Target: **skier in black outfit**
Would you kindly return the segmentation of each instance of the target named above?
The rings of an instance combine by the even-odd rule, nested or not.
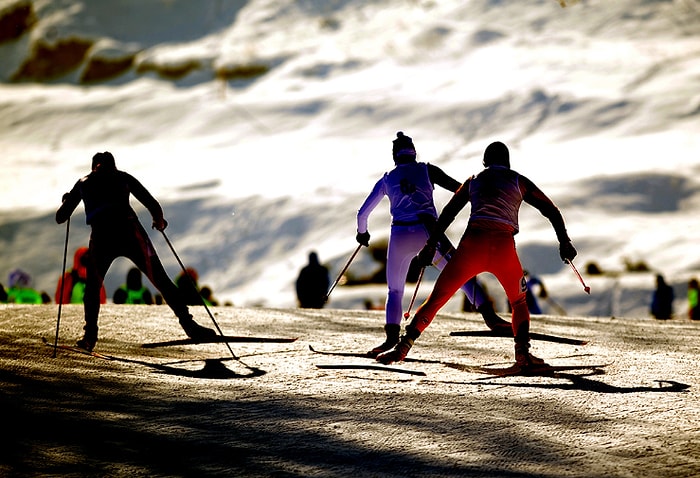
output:
[[[62,204],[55,215],[58,224],[66,222],[82,199],[84,204],[87,224],[91,226],[91,230],[84,301],[85,324],[83,338],[78,341],[78,346],[91,351],[97,342],[100,304],[100,292],[106,273],[114,259],[121,256],[129,258],[147,277],[160,292],[177,317],[186,334],[193,339],[201,339],[216,336],[216,331],[196,324],[173,282],[168,277],[146,232],[128,201],[131,194],[147,208],[153,219],[153,228],[162,231],[167,227],[160,204],[135,177],[116,168],[114,157],[109,151],[93,155],[91,173],[77,181],[72,190],[64,195]]]

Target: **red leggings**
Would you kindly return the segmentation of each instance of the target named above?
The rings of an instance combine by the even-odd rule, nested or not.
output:
[[[478,229],[468,229],[461,241],[456,251],[439,276],[431,293],[425,302],[419,307],[411,324],[419,333],[426,329],[437,313],[466,281],[480,273],[490,272],[498,279],[504,289],[512,308],[512,321],[513,333],[517,340],[528,340],[530,317],[526,302],[526,284],[521,263],[517,254],[512,233],[507,231],[497,231]]]

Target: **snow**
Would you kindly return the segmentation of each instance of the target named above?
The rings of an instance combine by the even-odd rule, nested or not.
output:
[[[294,307],[293,281],[313,249],[336,275],[355,248],[355,212],[381,173],[391,168],[390,143],[398,129],[413,137],[421,160],[433,162],[460,181],[480,170],[482,149],[495,139],[510,145],[513,168],[532,179],[560,206],[579,254],[576,263],[593,292],[587,297],[571,270],[558,259],[554,234],[549,223],[525,204],[517,241],[524,267],[542,277],[552,297],[572,315],[646,316],[656,271],[676,287],[676,313],[685,314],[685,283],[700,272],[700,262],[696,257],[700,121],[700,6],[696,0],[649,2],[640,0],[582,1],[563,9],[556,0],[405,2],[395,0],[310,2],[255,0],[242,2],[34,0],[37,23],[19,38],[0,44],[0,139],[4,174],[0,178],[0,275],[20,266],[34,276],[36,288],[53,292],[61,267],[65,229],[52,221],[61,197],[88,169],[91,156],[98,151],[113,151],[119,168],[134,174],[163,204],[170,227],[166,231],[184,262],[198,269],[202,283],[211,286],[218,298],[241,306]],[[37,44],[55,45],[74,37],[93,44],[80,65],[59,77],[32,81],[10,81]],[[112,79],[82,85],[81,75],[94,58],[117,59],[132,56],[134,66]],[[380,301],[385,291],[381,286],[362,289],[338,287],[330,300],[333,307],[360,308],[365,297]],[[79,211],[71,222],[70,250],[87,243],[89,231]],[[373,241],[389,235],[386,203],[370,217]],[[264,67],[268,72],[248,79],[222,79],[221,73],[238,67]],[[109,295],[123,280],[130,263],[117,261],[106,280]],[[179,269],[161,236],[151,235],[170,274]],[[647,263],[653,272],[624,275],[624,260]],[[352,270],[367,276],[376,265],[368,256],[358,258]],[[587,276],[583,267],[591,261],[616,274]],[[195,69],[177,79],[158,74],[187,64]],[[457,241],[465,224],[466,210],[447,233]],[[438,207],[444,205],[450,195],[437,192]],[[0,12],[20,2],[4,0]],[[428,277],[421,293],[430,292]]]

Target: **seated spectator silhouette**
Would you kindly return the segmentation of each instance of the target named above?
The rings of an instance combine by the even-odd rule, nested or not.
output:
[[[545,299],[548,297],[547,291],[541,279],[536,276],[530,275],[526,269],[524,275],[527,281],[526,284],[527,289],[526,294],[526,300],[530,314],[542,314],[542,310],[537,300],[533,291],[534,287],[539,287],[538,297]]]
[[[206,286],[205,286],[200,289],[200,294],[203,299],[208,306],[217,306],[219,305],[218,301],[214,298],[213,293],[210,287]]]
[[[55,294],[55,300],[57,304],[81,304],[83,303],[87,274],[87,262],[89,258],[87,247],[79,247],[74,254],[72,269],[65,272],[63,276],[63,290],[60,277],[58,281]],[[104,286],[101,286],[100,293],[100,304],[104,304],[107,302],[106,297],[106,292]]]
[[[187,267],[184,272],[182,270],[175,280],[175,283],[180,292],[181,296],[187,305],[203,305],[203,299],[200,293],[198,282],[199,278],[197,270],[191,267]]]
[[[20,269],[14,269],[9,275],[9,287],[6,292],[7,294],[7,303],[28,304],[40,304],[45,303],[46,298],[41,295],[43,294],[31,288],[31,275]],[[48,301],[50,303],[50,297]]]
[[[116,304],[146,304],[150,305],[154,303],[152,295],[149,289],[142,284],[142,273],[139,269],[134,267],[129,270],[127,274],[126,283],[120,286],[115,292],[113,296],[113,302]]]
[[[316,252],[311,252],[308,257],[309,263],[302,268],[296,281],[296,290],[299,306],[302,308],[311,308],[320,309],[325,305],[326,297],[330,283],[329,273],[327,267],[321,265]]]
[[[699,303],[700,295],[700,286],[696,278],[691,278],[688,284],[688,291],[687,296],[689,309],[688,314],[690,320],[700,320],[700,307],[698,307]]]

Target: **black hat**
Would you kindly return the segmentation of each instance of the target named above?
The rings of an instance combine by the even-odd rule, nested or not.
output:
[[[493,142],[485,149],[483,160],[483,165],[486,167],[493,165],[498,165],[510,168],[509,155],[509,151],[506,145],[501,142]]]
[[[392,152],[394,161],[399,162],[409,162],[415,160],[416,156],[416,151],[412,139],[404,134],[404,133],[400,131],[396,133],[396,138],[393,142]]]
[[[113,156],[110,152],[104,151],[106,152],[99,152],[94,155],[92,159],[92,171],[96,170],[98,166],[103,169],[109,169],[113,170],[116,169],[115,160]]]

